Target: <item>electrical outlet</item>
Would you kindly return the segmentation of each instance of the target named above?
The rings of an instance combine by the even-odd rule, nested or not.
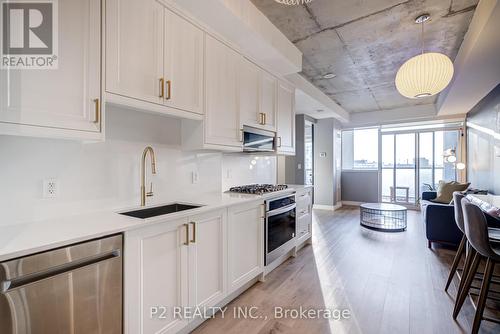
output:
[[[43,181],[43,198],[54,198],[58,196],[58,192],[59,188],[58,181],[57,179],[46,179],[44,180]]]
[[[192,174],[192,184],[197,184],[199,180],[198,172],[197,171],[193,171]]]

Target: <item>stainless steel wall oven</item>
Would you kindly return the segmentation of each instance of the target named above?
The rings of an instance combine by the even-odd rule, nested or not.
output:
[[[265,238],[265,265],[269,265],[273,261],[292,249],[295,245],[296,227],[296,209],[295,194],[288,194],[282,196],[266,200]]]

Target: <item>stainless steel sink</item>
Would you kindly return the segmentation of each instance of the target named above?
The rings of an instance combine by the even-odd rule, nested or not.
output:
[[[120,213],[120,214],[143,219],[149,218],[162,215],[179,212],[182,211],[189,210],[201,207],[201,205],[196,205],[177,203],[173,203],[171,204],[155,207],[142,209]]]

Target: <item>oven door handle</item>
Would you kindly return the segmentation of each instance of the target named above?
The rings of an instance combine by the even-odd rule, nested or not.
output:
[[[267,212],[266,216],[269,217],[270,217],[284,213],[296,208],[296,203],[294,203],[287,206],[277,209]]]

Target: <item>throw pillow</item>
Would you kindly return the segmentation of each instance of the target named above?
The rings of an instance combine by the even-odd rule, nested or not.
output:
[[[464,183],[464,184],[454,181],[448,182],[441,180],[438,185],[437,196],[433,201],[439,203],[449,204],[453,198],[453,192],[458,191],[465,191],[469,187],[470,183]]]

